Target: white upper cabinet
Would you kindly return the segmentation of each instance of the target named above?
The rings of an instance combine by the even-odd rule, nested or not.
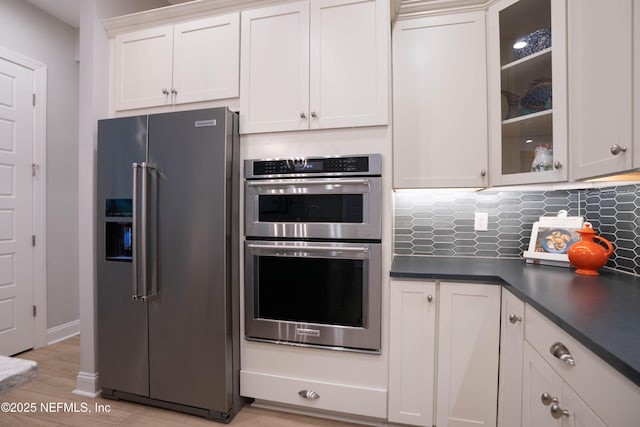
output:
[[[113,109],[124,110],[205,101],[239,96],[239,13],[226,15],[196,20],[174,25],[168,25],[131,32],[117,34],[114,39],[113,78]]]
[[[241,124],[240,133],[249,133],[380,125],[388,125],[389,4],[381,0],[308,0],[242,12]]]
[[[593,0],[568,0],[569,108],[569,130],[571,157],[571,179],[582,179],[624,171],[640,165],[633,164],[634,148],[634,119],[637,127],[639,110],[634,109],[634,86],[640,84],[639,80],[634,81],[634,9],[637,15],[640,8],[640,0],[609,0],[606,4]]]
[[[283,5],[242,12],[241,63],[241,110],[240,129],[242,133],[308,129],[309,41],[309,2],[303,1]]]
[[[566,0],[502,0],[490,6],[487,13],[488,47],[490,185],[505,185],[565,181],[568,177],[567,157],[566,34]]]
[[[487,101],[485,12],[466,12],[396,21],[393,32],[394,177],[394,188],[447,187],[486,187],[488,182]]]

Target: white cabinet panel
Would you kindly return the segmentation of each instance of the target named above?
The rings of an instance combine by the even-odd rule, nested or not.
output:
[[[487,135],[487,96],[485,19],[484,12],[470,12],[398,21],[395,25],[393,41],[394,91],[394,188],[435,187],[481,187],[487,185],[488,144]]]
[[[520,425],[522,418],[522,387],[523,365],[524,327],[525,304],[505,288],[502,288],[502,302],[501,325],[499,381],[498,416],[498,427],[510,427]]]
[[[434,402],[436,326],[436,284],[431,282],[409,282],[393,281],[391,288],[391,305],[390,309],[391,325],[390,335],[389,396],[389,421],[420,426],[431,426],[434,421]]]
[[[598,0],[568,0],[569,106],[569,146],[572,153],[571,178],[576,179],[593,177],[632,169],[633,151],[633,121],[637,114],[633,107],[633,9],[640,6],[640,2],[632,0],[609,0],[605,7]],[[627,150],[613,155],[612,148],[615,143]]]
[[[113,107],[115,111],[205,101],[239,96],[239,13],[196,20],[174,25],[169,25],[116,35],[113,41]]]
[[[283,5],[253,10],[242,13],[242,47],[240,133],[308,129],[309,39],[309,6],[307,0]]]
[[[543,403],[542,398],[543,394],[548,395],[550,399],[555,399],[559,404],[562,392],[562,380],[537,353],[528,343],[525,343],[524,350],[523,395],[523,414],[522,427],[561,427],[561,419],[555,419],[551,416],[550,409],[551,402],[547,403]]]
[[[240,133],[251,133],[378,125],[388,124],[388,61],[389,17],[388,4],[382,0],[307,0],[242,12],[241,69],[241,110]]]
[[[114,106],[116,110],[121,110],[163,105],[168,102],[171,88],[172,72],[173,26],[167,26],[120,34],[115,37],[114,80]]]
[[[500,286],[492,285],[449,283],[443,282],[440,287],[440,307],[438,331],[438,349],[436,425],[461,427],[482,425],[495,426],[497,422],[496,412],[498,387],[499,336],[500,324]]]
[[[239,96],[239,13],[177,24],[174,28],[173,85],[175,91],[174,104],[235,97]]]
[[[386,44],[388,39],[389,23],[386,14],[376,9],[383,7],[388,8],[388,4],[374,0],[311,0],[310,19],[310,103],[309,107],[311,118],[309,126],[313,129],[388,124],[388,118],[388,68],[388,48]]]

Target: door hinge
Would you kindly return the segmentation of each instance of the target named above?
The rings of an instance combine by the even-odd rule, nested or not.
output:
[[[37,174],[39,170],[39,165],[35,163],[32,163],[32,177],[35,177]]]
[[[35,248],[36,244],[36,235],[32,235],[32,246],[34,246]]]
[[[33,317],[36,317],[37,313],[37,309],[36,305],[33,305]]]
[[[34,106],[35,108],[36,104],[36,95],[34,92],[32,95],[32,106]]]

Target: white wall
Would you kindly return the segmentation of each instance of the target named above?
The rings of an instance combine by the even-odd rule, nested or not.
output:
[[[76,61],[77,30],[48,15],[26,2],[17,0],[0,0],[0,46],[47,65],[46,190],[46,235],[47,329],[79,320],[78,283],[77,273],[78,257],[77,243],[78,237],[78,132],[78,65]]]
[[[81,5],[79,48],[80,69],[79,104],[79,129],[78,161],[79,191],[78,224],[80,238],[76,240],[79,252],[79,262],[76,270],[79,282],[81,349],[80,372],[78,373],[75,394],[95,397],[100,390],[97,371],[96,335],[95,227],[95,189],[97,130],[97,119],[107,118],[109,75],[108,58],[109,48],[107,36],[101,23],[103,19],[169,5],[165,0],[82,0]]]

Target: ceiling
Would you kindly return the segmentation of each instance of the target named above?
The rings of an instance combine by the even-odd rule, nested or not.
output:
[[[87,0],[25,0],[28,2],[47,13],[48,14],[53,16],[71,26],[77,28],[79,28],[81,3]],[[165,0],[168,5],[182,3],[192,0]]]

